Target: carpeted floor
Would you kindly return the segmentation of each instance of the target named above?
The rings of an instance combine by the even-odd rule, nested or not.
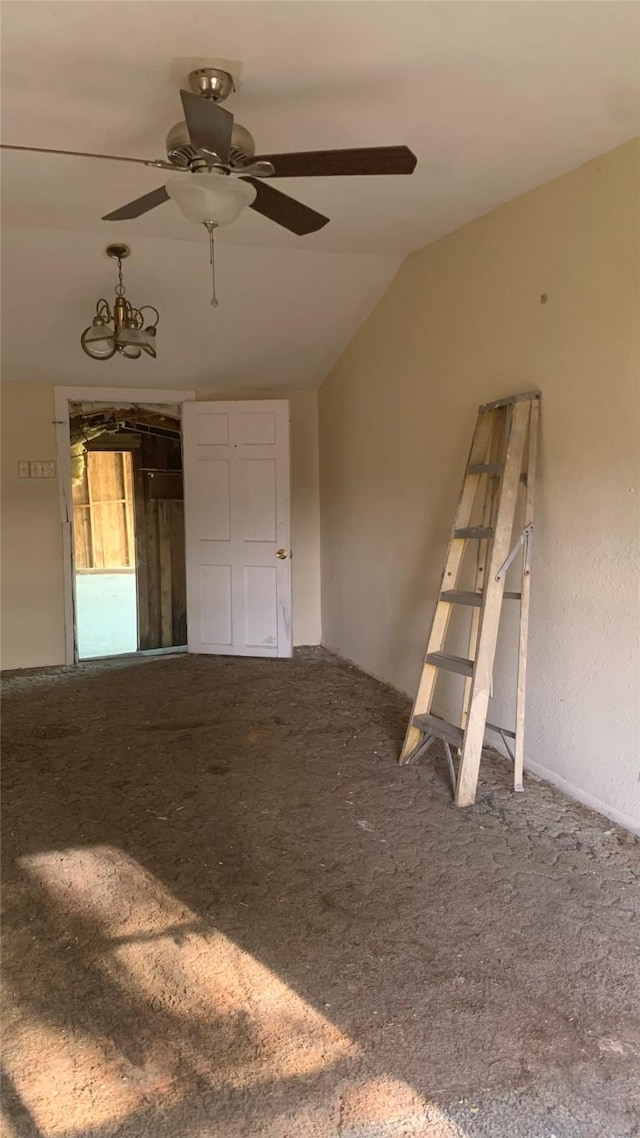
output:
[[[477,806],[461,812],[452,807],[443,757],[430,754],[418,768],[399,768],[395,761],[409,712],[404,698],[320,650],[303,650],[291,661],[182,657],[103,663],[8,676],[4,696],[4,1120],[9,1138],[627,1138],[640,1133],[639,846],[636,839],[534,780],[515,798],[503,760],[484,761]]]

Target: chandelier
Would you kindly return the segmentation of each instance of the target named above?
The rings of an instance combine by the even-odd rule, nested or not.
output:
[[[112,244],[106,247],[107,256],[118,261],[118,283],[115,288],[115,298],[112,309],[103,297],[97,302],[95,315],[90,326],[83,331],[80,340],[83,351],[93,359],[108,359],[113,357],[117,352],[129,359],[138,359],[143,352],[156,358],[155,337],[160,314],[153,306],[145,305],[138,309],[127,300],[122,271],[122,260],[130,255],[130,247],[124,244]],[[155,321],[152,316],[148,321],[142,314],[146,311],[155,314]]]

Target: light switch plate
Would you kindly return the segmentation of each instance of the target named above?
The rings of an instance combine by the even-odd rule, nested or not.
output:
[[[29,461],[20,460],[18,463],[18,478],[30,478],[30,465]]]
[[[30,463],[30,478],[55,478],[55,463],[52,461],[34,461]]]

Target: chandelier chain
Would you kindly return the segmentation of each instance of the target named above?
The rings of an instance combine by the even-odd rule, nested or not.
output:
[[[115,294],[118,296],[125,296],[126,292],[123,280],[122,263],[121,257],[117,257],[118,265],[118,284],[115,289]]]

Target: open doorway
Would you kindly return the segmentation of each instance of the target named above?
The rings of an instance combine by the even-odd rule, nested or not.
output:
[[[86,454],[77,478],[73,482],[73,515],[75,562],[76,627],[79,660],[138,651],[138,634],[133,467],[131,451],[90,450]]]
[[[186,645],[186,589],[181,429],[179,407],[143,405],[108,406],[103,403],[82,402],[69,405],[73,515],[73,556],[77,658],[81,660],[153,650],[172,649]]]

